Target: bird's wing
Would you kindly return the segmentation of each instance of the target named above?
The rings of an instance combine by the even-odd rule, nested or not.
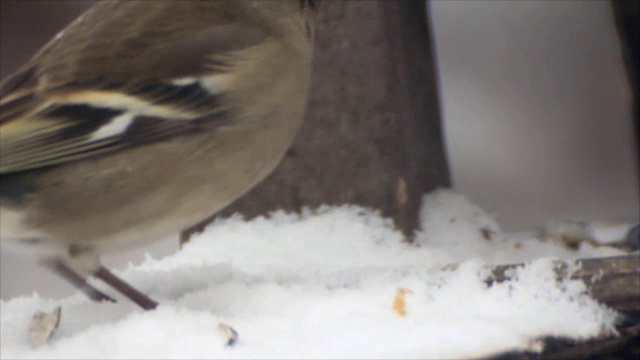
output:
[[[210,94],[197,83],[182,85],[159,82],[131,82],[102,84],[88,88],[82,85],[65,84],[41,97],[30,93],[0,103],[0,174],[26,170],[77,160],[127,147],[137,146],[197,130],[201,121],[222,121],[225,117],[225,110],[220,104],[220,94]]]
[[[126,73],[127,53],[135,54],[138,50],[125,45],[113,50],[122,53],[117,66],[102,65],[96,70],[88,47],[74,50],[82,52],[73,63],[55,62],[65,57],[69,47],[52,41],[21,70],[0,84],[0,174],[29,170],[74,161],[128,147],[137,146],[196,131],[200,126],[225,123],[231,110],[224,106],[225,87],[216,88],[216,77],[229,77],[234,70],[229,66],[229,60],[262,43],[266,36],[261,30],[233,25],[224,25],[176,36],[172,41],[146,45],[142,50],[154,55],[145,63],[131,59],[132,72],[130,76]],[[98,47],[109,43],[96,38],[90,46]],[[129,42],[131,47],[142,46],[134,39]],[[205,71],[209,75],[205,84],[202,77]],[[81,39],[67,39],[82,43]],[[45,63],[44,58],[52,60]]]

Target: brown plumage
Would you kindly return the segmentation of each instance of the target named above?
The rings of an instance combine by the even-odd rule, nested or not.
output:
[[[314,7],[310,0],[270,1],[106,1],[100,2],[68,26],[0,86],[0,242],[4,248],[36,254],[49,267],[70,269],[83,278],[101,268],[96,257],[105,252],[143,244],[183,230],[219,210],[256,185],[272,171],[292,142],[304,112],[311,62]]]

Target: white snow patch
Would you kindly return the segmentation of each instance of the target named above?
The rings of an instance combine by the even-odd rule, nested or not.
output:
[[[156,311],[143,312],[124,299],[117,304],[91,303],[80,294],[58,302],[33,295],[0,302],[0,357],[5,358],[419,358],[458,358],[479,357],[512,350],[539,350],[536,339],[546,336],[586,339],[614,332],[615,313],[591,299],[581,281],[555,279],[552,259],[570,260],[582,257],[624,254],[616,249],[586,247],[574,252],[551,242],[542,242],[524,234],[514,237],[503,234],[493,218],[461,196],[449,191],[438,191],[425,198],[420,231],[414,244],[407,244],[389,220],[372,211],[353,206],[325,207],[298,215],[280,213],[246,222],[239,216],[217,221],[174,255],[158,261],[149,257],[144,263],[116,273],[162,304]],[[30,318],[37,310],[46,310],[62,305],[62,321],[50,343],[34,351],[26,336]],[[492,264],[528,262],[510,281],[486,285]],[[217,323],[229,323],[240,335],[235,347],[225,347]],[[404,298],[405,317],[392,307],[400,288],[411,291]]]

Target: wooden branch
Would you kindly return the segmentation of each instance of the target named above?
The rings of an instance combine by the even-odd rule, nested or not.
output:
[[[626,315],[623,322],[617,326],[619,332],[618,336],[580,341],[568,339],[548,337],[541,339],[545,344],[543,353],[519,352],[509,352],[486,358],[486,360],[516,360],[587,359],[600,360],[637,358],[640,351],[637,340],[640,336],[640,325],[638,315],[640,311],[640,254],[615,257],[582,259],[577,261],[579,268],[571,273],[570,266],[565,262],[559,262],[555,270],[558,278],[580,279],[588,286],[593,297],[600,302]],[[509,279],[509,273],[525,264],[497,266],[493,272],[493,278],[488,280],[489,283],[496,281],[501,282]]]
[[[586,341],[576,341],[567,339],[547,338],[543,339],[545,345],[545,349],[542,353],[522,352],[509,352],[483,359],[486,360],[554,360],[563,359],[567,360],[572,359],[607,360],[632,359],[638,357],[639,349],[637,344],[637,340],[640,336],[640,326],[630,326],[619,330],[620,334],[616,337],[601,339],[594,339]]]
[[[565,262],[558,262],[556,273],[559,279],[569,277],[573,279],[581,279],[589,288],[593,297],[597,300],[616,310],[625,312],[640,311],[640,254],[623,256],[600,258],[581,259],[577,261],[580,268],[569,275],[569,265]],[[508,273],[525,265],[523,264],[497,266],[493,271],[493,278],[488,280],[489,284],[494,281],[501,282],[509,279]]]

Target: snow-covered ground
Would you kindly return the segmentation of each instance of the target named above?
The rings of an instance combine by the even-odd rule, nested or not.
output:
[[[540,239],[532,234],[504,235],[491,217],[460,195],[447,191],[438,191],[425,197],[421,217],[422,229],[413,244],[406,243],[390,221],[369,210],[350,206],[322,208],[299,215],[280,213],[246,222],[240,216],[218,221],[172,256],[157,260],[149,257],[141,264],[116,273],[161,303],[157,310],[145,312],[123,298],[119,303],[92,303],[80,294],[62,300],[42,299],[36,294],[0,302],[0,358],[403,358],[456,358],[479,357],[511,350],[540,350],[539,337],[552,336],[582,339],[613,333],[616,314],[591,298],[582,282],[566,279],[557,282],[553,270],[553,259],[570,260],[586,257],[622,255],[623,251],[608,247],[594,247],[585,242],[576,252],[554,241]],[[27,334],[31,318],[37,310],[48,310],[62,306],[61,325],[48,344],[34,350]],[[527,262],[509,281],[487,285],[492,265]],[[225,346],[219,323],[229,324],[240,334],[235,346]],[[626,226],[598,233],[612,241],[623,236]],[[110,294],[114,292],[95,283]]]

